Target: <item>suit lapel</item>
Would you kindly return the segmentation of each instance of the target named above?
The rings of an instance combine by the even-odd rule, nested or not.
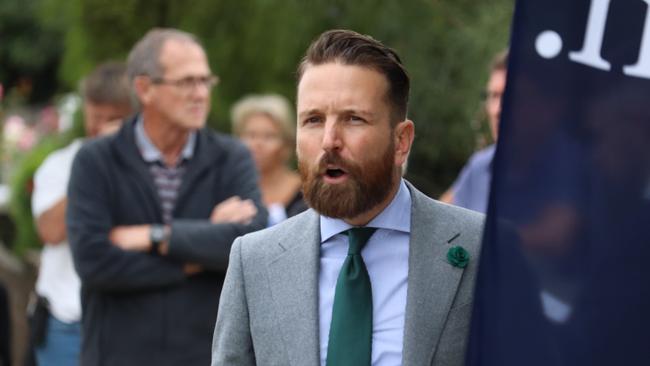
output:
[[[279,256],[271,261],[268,266],[268,276],[276,314],[281,325],[281,333],[289,359],[291,365],[318,365],[320,361],[319,350],[318,275],[320,259],[320,228],[318,215],[312,211],[295,222],[293,228],[289,228],[285,238],[279,243],[274,243],[269,245],[279,245],[283,251]]]
[[[453,266],[446,261],[446,254],[451,245],[447,242],[463,235],[453,222],[448,221],[437,203],[427,199],[408,183],[413,202],[409,259],[408,288],[405,322],[403,354],[403,365],[430,365],[461,279],[463,270]]]

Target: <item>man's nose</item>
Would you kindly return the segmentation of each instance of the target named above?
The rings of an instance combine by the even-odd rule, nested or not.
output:
[[[337,123],[333,122],[326,121],[324,130],[323,135],[322,146],[323,150],[332,151],[340,149],[342,145],[340,126]]]
[[[199,98],[204,99],[209,97],[211,91],[210,87],[203,83],[197,82],[192,87],[191,92],[191,96],[195,98]]]

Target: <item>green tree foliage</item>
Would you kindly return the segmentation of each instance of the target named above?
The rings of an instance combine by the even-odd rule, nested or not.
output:
[[[18,170],[14,176],[11,183],[11,189],[12,193],[9,207],[9,211],[15,224],[16,234],[12,246],[13,251],[22,258],[27,250],[38,247],[41,242],[36,231],[31,210],[31,195],[33,191],[33,177],[37,169],[49,153],[62,146],[61,142],[57,139],[52,139],[48,139],[42,143],[27,156],[22,160]]]
[[[476,132],[483,119],[481,95],[487,76],[487,67],[493,54],[507,46],[513,0],[488,0],[479,2],[467,0],[410,0],[400,1],[358,0],[195,0],[190,2],[179,0],[68,0],[58,11],[66,13],[58,17],[66,22],[65,50],[60,75],[67,88],[73,88],[81,76],[97,63],[109,59],[123,59],[135,41],[155,25],[176,27],[196,34],[205,45],[214,71],[222,80],[213,96],[212,126],[223,131],[229,131],[229,107],[239,98],[247,93],[276,92],[295,98],[295,68],[310,41],[325,29],[347,28],[371,35],[396,49],[405,63],[412,79],[410,117],[416,122],[416,142],[411,156],[408,177],[419,187],[432,196],[438,195],[450,184],[470,153],[476,148]],[[41,0],[47,3],[62,4],[62,0]]]
[[[63,48],[62,43],[61,29],[41,19],[40,8],[41,0],[1,0],[0,5],[0,81],[7,90],[18,84],[30,90],[22,90],[27,98],[26,102],[37,103],[44,102],[57,89],[56,71]]]
[[[11,199],[9,205],[9,212],[15,225],[16,234],[12,245],[12,249],[18,256],[23,257],[29,249],[37,248],[42,244],[37,233],[31,208],[31,197],[33,192],[34,184],[33,180],[35,172],[48,155],[56,150],[65,146],[70,143],[74,139],[82,136],[83,132],[83,124],[81,111],[75,114],[74,127],[63,135],[49,136],[23,158],[19,167],[13,176],[11,183]]]

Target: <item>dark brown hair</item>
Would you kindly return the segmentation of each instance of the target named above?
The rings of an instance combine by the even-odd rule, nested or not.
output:
[[[126,72],[126,67],[123,63],[117,62],[106,62],[98,66],[86,77],[80,82],[80,92],[82,97],[85,101],[97,104],[104,104],[132,106],[131,94]]]
[[[311,43],[297,70],[297,83],[299,83],[304,73],[309,66],[319,65],[327,63],[337,62],[347,65],[352,65],[370,68],[384,75],[388,82],[387,99],[392,106],[393,116],[393,125],[406,119],[410,86],[410,79],[399,57],[395,51],[369,36],[360,34],[349,30],[330,30],[323,33]]]

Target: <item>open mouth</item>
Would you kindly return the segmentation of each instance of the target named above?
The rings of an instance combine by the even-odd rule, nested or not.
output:
[[[336,183],[345,180],[348,174],[345,170],[338,167],[332,166],[330,166],[324,171],[323,176],[325,180],[331,183]]]
[[[327,176],[331,178],[337,178],[342,176],[346,173],[342,170],[337,168],[335,169],[327,169],[325,173],[326,175]]]

